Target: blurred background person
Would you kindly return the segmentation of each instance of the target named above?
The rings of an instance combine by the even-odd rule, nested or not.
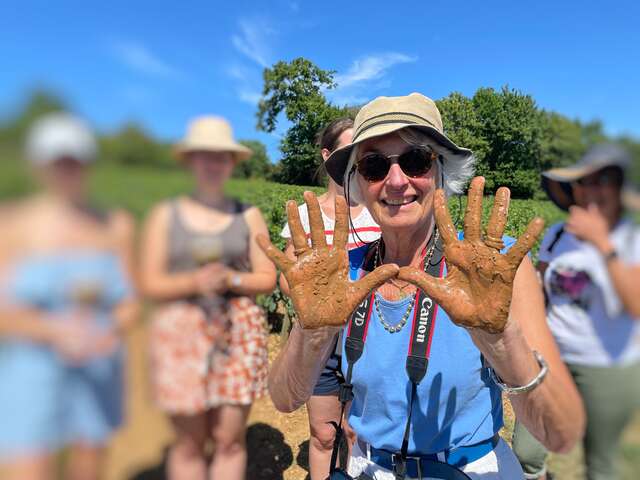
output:
[[[82,121],[68,114],[58,113],[41,118],[34,124],[27,139],[26,154],[41,188],[34,195],[1,208],[3,231],[0,242],[0,401],[0,469],[8,479],[30,480],[54,478],[59,465],[53,455],[67,446],[64,479],[89,480],[98,479],[105,448],[112,434],[123,423],[123,334],[136,317],[137,307],[132,286],[132,258],[134,223],[128,212],[98,209],[89,201],[88,182],[89,166],[97,156],[94,135]]]
[[[176,436],[168,458],[168,475],[171,480],[228,479],[244,479],[246,465],[245,430],[251,404],[266,392],[267,358],[267,339],[264,314],[254,301],[255,294],[273,291],[276,281],[276,269],[255,242],[256,233],[269,234],[260,210],[225,197],[223,189],[236,164],[250,157],[250,150],[234,141],[230,125],[223,119],[215,117],[198,117],[190,123],[185,139],[175,148],[178,158],[193,175],[195,187],[192,193],[165,201],[154,207],[146,222],[142,244],[142,282],[145,294],[158,303],[151,327],[152,373],[158,405],[169,414]],[[209,440],[213,440],[213,458],[208,466]]]
[[[547,319],[563,358],[569,368],[583,398],[587,414],[587,428],[583,443],[587,478],[591,480],[616,479],[616,458],[622,433],[640,403],[640,229],[626,214],[622,200],[626,174],[631,161],[627,152],[612,143],[592,148],[575,166],[550,170],[543,174],[542,184],[552,202],[570,214],[565,222],[554,225],[547,232],[541,244],[538,267],[543,283],[547,306]],[[545,478],[546,450],[518,423],[514,435],[514,449],[528,478]]]
[[[329,473],[330,461],[336,430],[332,423],[340,419],[341,404],[338,399],[339,387],[344,381],[341,371],[339,349],[334,348],[334,353],[330,356],[306,405],[309,419],[310,434],[309,451],[309,465],[311,480],[324,480]],[[350,207],[351,224],[347,249],[361,247],[366,242],[372,242],[380,236],[380,229],[371,216],[369,212],[363,205],[355,204]],[[319,132],[317,141],[323,161],[327,160],[333,151],[351,143],[353,131],[353,120],[349,118],[340,118],[332,122]],[[335,200],[337,195],[344,196],[344,189],[329,177],[327,191],[318,197],[323,219],[327,244],[332,245],[335,218]],[[281,235],[288,240],[285,254],[295,261],[294,249],[288,224],[285,224]],[[304,203],[298,207],[301,222],[308,236],[309,233],[309,223],[307,207]],[[289,291],[286,280],[282,274],[279,279],[281,288],[287,295]],[[334,343],[338,345],[338,334]]]

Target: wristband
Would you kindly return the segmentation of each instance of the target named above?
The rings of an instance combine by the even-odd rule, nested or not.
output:
[[[536,388],[541,383],[548,373],[549,370],[548,365],[540,353],[536,351],[532,351],[541,368],[538,374],[527,385],[514,387],[506,385],[496,374],[493,368],[489,367],[489,375],[492,380],[501,390],[503,392],[509,395],[526,393]]]

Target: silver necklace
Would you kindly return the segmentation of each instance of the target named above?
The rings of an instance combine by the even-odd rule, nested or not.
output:
[[[418,294],[418,290],[417,288],[406,310],[399,323],[395,325],[391,325],[385,320],[379,304],[377,291],[374,295],[374,305],[380,321],[384,329],[390,333],[398,333],[406,324],[413,308]],[[438,231],[436,228],[433,242],[426,256],[426,259],[424,263],[424,269],[425,273],[432,258],[439,235]],[[380,251],[380,247],[381,239],[379,239],[376,244],[376,267],[380,266],[382,263]]]

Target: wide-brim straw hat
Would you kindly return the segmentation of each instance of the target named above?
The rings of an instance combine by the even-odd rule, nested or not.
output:
[[[229,152],[233,154],[236,163],[249,158],[253,154],[252,150],[245,146],[236,142],[233,136],[233,132],[231,126],[224,118],[212,116],[201,116],[190,121],[185,137],[173,148],[179,160],[183,161],[187,153],[198,151],[223,152]]]
[[[567,211],[575,202],[573,194],[572,183],[607,167],[619,167],[625,174],[631,163],[631,157],[625,149],[616,144],[601,144],[591,148],[576,164],[566,167],[551,169],[542,173],[542,186],[552,202],[562,210]],[[626,207],[636,209],[640,204],[637,194],[627,186],[622,193],[623,201]]]
[[[356,145],[370,138],[379,137],[407,128],[417,129],[426,132],[438,145],[433,147],[446,159],[448,156],[469,157],[473,156],[471,150],[459,147],[445,135],[440,113],[434,101],[420,93],[411,93],[410,95],[394,97],[378,97],[361,108],[355,119],[352,143],[334,151],[324,164],[329,174],[336,183],[343,186],[345,173],[351,152]]]

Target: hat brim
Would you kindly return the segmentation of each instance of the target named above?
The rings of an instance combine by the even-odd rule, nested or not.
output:
[[[592,165],[590,166],[580,166],[552,169],[542,173],[541,180],[541,186],[551,201],[559,208],[564,211],[568,211],[571,206],[575,204],[571,183],[611,165]],[[625,187],[622,192],[622,201],[624,206],[630,210],[640,211],[640,192]]]
[[[253,152],[251,149],[240,144],[213,145],[204,143],[183,143],[175,146],[174,148],[174,152],[179,161],[184,162],[187,154],[193,152],[199,151],[212,152],[228,152],[232,154],[236,163],[246,160],[252,156]]]
[[[338,185],[343,186],[344,182],[345,171],[348,165],[350,155],[354,147],[366,140],[373,138],[381,137],[400,130],[410,128],[422,131],[428,134],[441,147],[451,154],[455,155],[472,156],[472,151],[468,149],[459,147],[447,137],[434,128],[429,126],[419,124],[407,123],[401,124],[394,122],[377,126],[364,133],[357,141],[343,147],[334,151],[325,162],[325,166],[330,176]],[[446,158],[446,152],[442,154]]]

